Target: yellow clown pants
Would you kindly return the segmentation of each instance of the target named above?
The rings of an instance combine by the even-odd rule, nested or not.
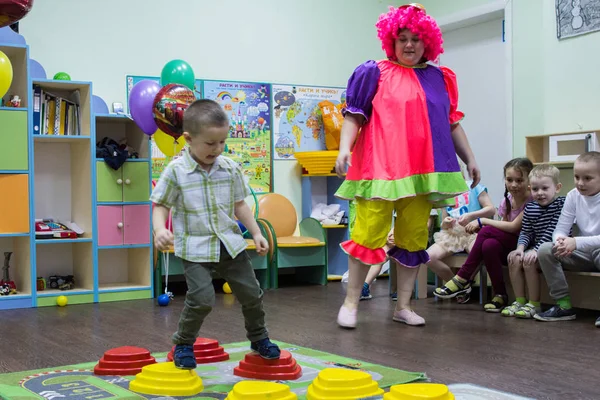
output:
[[[368,265],[375,265],[385,262],[386,256],[383,248],[387,241],[387,237],[391,227],[394,209],[396,214],[394,228],[394,238],[396,247],[389,251],[389,255],[406,267],[415,268],[421,264],[430,261],[426,251],[429,235],[427,224],[432,207],[425,194],[393,201],[356,199],[350,202],[349,219],[350,240],[341,244],[342,249],[351,256]]]

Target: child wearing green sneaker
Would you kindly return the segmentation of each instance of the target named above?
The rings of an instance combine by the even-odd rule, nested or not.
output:
[[[550,292],[550,296],[556,301],[557,305],[544,312],[536,314],[534,318],[541,321],[549,321],[572,320],[576,318],[576,314],[571,305],[568,286],[563,270],[570,270],[590,272],[600,272],[600,152],[590,151],[579,156],[574,164],[574,179],[576,187],[567,194],[564,206],[557,224],[552,236],[552,242],[544,243],[540,248],[538,254],[539,262]],[[569,232],[575,222],[579,231],[579,235],[575,237],[570,237]],[[600,318],[597,318],[595,326],[600,327]]]
[[[566,198],[557,196],[562,186],[559,180],[560,172],[555,166],[544,164],[533,168],[529,175],[530,189],[534,201],[527,204],[524,210],[521,231],[519,236],[517,249],[511,252],[508,257],[509,270],[511,282],[516,298],[513,304],[503,309],[501,313],[504,316],[513,316],[530,319],[540,312],[540,280],[538,272],[538,251],[540,246],[545,243],[552,242],[552,234],[557,224]],[[525,284],[527,286],[528,302],[526,297]]]
[[[494,295],[492,301],[484,306],[485,312],[500,312],[507,304],[507,294],[503,274],[503,266],[506,262],[508,254],[516,248],[525,205],[532,200],[529,188],[528,176],[533,167],[532,162],[526,158],[516,158],[506,163],[504,167],[505,185],[504,199],[498,209],[498,213],[502,220],[479,218],[469,223],[464,229],[469,233],[478,232],[475,242],[466,261],[456,275],[442,287],[435,289],[434,294],[438,298],[449,299],[471,291],[471,279],[475,274],[481,263],[484,262],[492,284]]]

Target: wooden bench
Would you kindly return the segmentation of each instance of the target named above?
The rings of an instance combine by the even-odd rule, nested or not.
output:
[[[587,309],[600,311],[600,272],[586,272],[564,271],[569,285],[569,289],[572,305],[577,308]],[[483,264],[477,278],[475,285],[479,285],[480,295],[480,304],[486,304],[488,297],[488,290],[483,289],[489,287],[489,277]],[[463,264],[467,257],[467,253],[458,253],[445,259],[444,262],[449,265],[452,269],[459,269]],[[556,302],[550,297],[548,286],[540,270],[541,282],[541,302],[544,304],[553,304]],[[504,275],[505,283],[509,297],[511,303],[515,298],[510,279],[508,267],[504,266]],[[439,287],[439,280],[436,275],[436,287]]]
[[[600,311],[600,272],[586,272],[564,271],[569,287],[569,291],[573,307]],[[544,304],[555,304],[555,301],[550,297],[547,285],[542,273],[540,271],[541,281],[541,302]],[[510,280],[508,266],[504,270],[505,282],[510,300],[514,299],[514,294]]]

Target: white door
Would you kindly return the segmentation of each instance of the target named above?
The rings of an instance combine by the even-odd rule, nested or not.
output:
[[[482,173],[482,184],[487,186],[493,202],[497,207],[504,195],[503,172],[503,165],[512,158],[512,136],[508,130],[507,109],[508,84],[506,74],[505,45],[502,40],[502,18],[446,32],[443,33],[445,51],[440,58],[440,64],[448,66],[456,73],[459,89],[459,109],[466,113],[462,123]]]

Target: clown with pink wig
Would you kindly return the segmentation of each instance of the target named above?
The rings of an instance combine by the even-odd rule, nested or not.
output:
[[[428,243],[427,223],[432,207],[442,207],[450,203],[454,197],[469,190],[458,165],[457,154],[465,163],[475,186],[479,181],[479,169],[460,123],[464,115],[458,108],[458,87],[455,74],[448,67],[437,67],[427,62],[435,62],[443,51],[441,30],[433,18],[427,15],[423,5],[413,3],[397,8],[391,7],[388,13],[381,15],[376,25],[387,59],[379,61],[367,61],[356,68],[349,80],[339,154],[336,163],[336,172],[341,178],[348,167],[345,179],[335,196],[352,201],[356,209],[350,240],[341,243],[341,247],[349,256],[349,278],[346,299],[338,314],[338,325],[353,329],[357,323],[357,308],[363,283],[370,266],[384,263],[388,256],[397,263],[398,300],[393,319],[411,325],[422,325],[426,322],[410,308],[410,300],[419,266],[430,261],[426,251]],[[394,230],[395,246],[386,254],[383,249],[396,211]]]

